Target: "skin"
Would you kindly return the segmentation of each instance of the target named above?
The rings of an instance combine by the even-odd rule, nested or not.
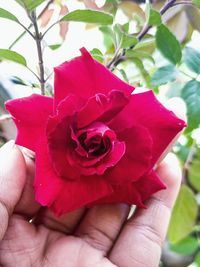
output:
[[[34,173],[34,160],[31,159],[27,152],[21,150],[12,142],[8,142],[4,147],[0,149],[0,266],[5,267],[14,267],[18,266],[23,267],[81,267],[154,267],[158,266],[160,258],[162,244],[165,238],[172,208],[176,199],[180,185],[181,179],[181,172],[176,158],[171,158],[169,162],[163,161],[157,169],[157,172],[168,188],[153,195],[146,203],[148,209],[139,209],[127,218],[130,211],[130,207],[124,204],[110,205],[101,205],[87,210],[81,209],[69,214],[65,215],[60,218],[56,218],[48,209],[40,207],[34,200],[32,184]],[[31,223],[27,222],[34,217]]]

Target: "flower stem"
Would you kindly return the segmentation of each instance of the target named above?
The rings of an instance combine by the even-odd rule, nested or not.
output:
[[[196,190],[191,184],[188,178],[189,171],[193,161],[194,157],[196,156],[197,150],[196,142],[194,140],[193,143],[191,147],[186,160],[183,167],[182,174],[182,182],[187,184],[194,190],[192,191],[196,191]]]
[[[42,35],[42,38],[46,35],[48,31],[58,23],[61,21],[59,20],[55,22],[48,28],[47,29]]]
[[[39,64],[39,80],[41,88],[41,94],[44,95],[45,95],[45,84],[44,71],[43,56],[42,51],[42,47],[41,43],[42,39],[41,33],[40,33],[38,28],[37,19],[35,11],[32,11],[31,14],[31,18],[35,32],[35,38],[37,49]]]
[[[160,14],[161,16],[173,6],[176,0],[169,0],[171,1],[166,1],[166,2],[162,8],[160,10]],[[138,41],[141,41],[143,38],[149,31],[152,27],[151,25],[146,24],[142,30],[138,35],[137,37]],[[133,48],[132,46],[131,48]]]
[[[190,79],[194,79],[194,77],[193,77],[182,70],[179,69],[180,72],[184,75],[190,78]],[[196,79],[196,78],[195,77],[195,79]]]
[[[188,1],[180,1],[178,2],[173,4],[173,6],[182,5],[188,5],[195,6],[192,2]]]
[[[15,44],[16,44],[28,31],[30,35],[31,34],[29,30],[32,28],[33,24],[32,23],[26,28],[25,29],[12,43],[9,47],[9,49],[12,49]],[[46,5],[39,15],[38,14],[38,18],[36,19],[40,19],[42,15],[43,15],[50,5],[51,4],[55,1],[54,0],[50,0]],[[24,25],[20,25],[23,27],[24,27]]]

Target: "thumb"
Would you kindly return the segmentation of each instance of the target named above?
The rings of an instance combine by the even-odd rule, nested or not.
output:
[[[22,193],[25,181],[26,173],[26,167],[23,155],[14,143],[14,141],[10,141],[4,145],[0,150],[0,239],[1,241],[7,229],[9,221],[9,217],[10,217],[13,211],[15,206],[19,200]]]

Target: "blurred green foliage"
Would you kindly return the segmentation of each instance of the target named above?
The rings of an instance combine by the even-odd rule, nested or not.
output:
[[[94,58],[107,66],[121,78],[130,83],[142,87],[146,86],[153,89],[156,94],[161,95],[165,92],[165,98],[179,97],[185,102],[187,109],[188,126],[180,139],[173,148],[179,159],[183,170],[183,183],[173,211],[168,233],[169,250],[181,255],[191,256],[191,266],[200,266],[200,152],[200,52],[191,46],[193,36],[199,34],[200,28],[200,4],[199,0],[188,1],[186,6],[183,1],[167,1],[159,0],[143,5],[133,1],[107,0],[103,6],[99,7],[95,1],[82,1],[88,9],[96,9],[96,11],[86,10],[77,10],[62,16],[55,24],[66,21],[80,21],[94,24],[99,30],[99,34],[103,34],[104,46],[104,52],[94,47],[91,52]],[[48,31],[53,26],[49,24],[51,14],[47,12],[49,8],[48,3],[63,9],[63,1],[48,1],[16,0],[29,13],[42,4],[46,8],[39,16]],[[0,49],[0,60],[10,60],[27,66],[26,59],[14,51],[7,49]],[[0,7],[0,17],[21,24],[16,16]],[[56,43],[48,46],[53,50],[61,48],[62,43]],[[124,17],[124,23],[119,23],[117,17],[120,12]],[[19,79],[25,87],[27,83]],[[19,40],[14,40],[14,44]]]

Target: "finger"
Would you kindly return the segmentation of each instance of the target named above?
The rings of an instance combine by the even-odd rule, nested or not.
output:
[[[58,231],[67,234],[72,234],[79,223],[85,212],[85,209],[83,208],[77,210],[73,212],[68,213],[60,217],[56,217],[48,208],[43,208],[38,214],[34,221],[34,222],[36,225],[40,225],[42,224],[46,226],[48,228],[52,230]]]
[[[34,216],[39,210],[42,207],[36,202],[35,198],[33,184],[35,173],[35,167],[34,156],[33,152],[32,152],[24,148],[20,150],[22,151],[26,164],[26,179],[23,191],[20,199],[15,208],[15,212],[18,213],[23,214],[29,217],[29,218]]]
[[[15,206],[19,200],[21,196],[25,182],[26,174],[26,167],[23,155],[18,148],[14,145],[14,141],[10,141],[0,149],[0,240],[2,240],[8,225],[9,218],[13,211]]]
[[[31,217],[35,216],[34,217],[34,223],[38,225],[41,224],[45,225],[47,228],[69,234],[73,233],[74,229],[77,225],[84,212],[84,208],[67,214],[58,218],[47,208],[42,208],[35,200],[33,185],[33,182],[35,174],[35,154],[31,151],[27,149],[22,148],[22,152],[24,156],[26,162],[27,168],[27,178],[23,193],[21,198],[16,208],[16,211],[21,213],[23,212]]]
[[[180,187],[181,179],[181,172],[177,160],[175,156],[171,156],[170,162],[166,161],[161,164],[157,171],[159,175],[166,185],[168,189],[156,193],[146,204],[148,209],[141,209],[127,222],[118,239],[110,255],[111,261],[118,266],[123,267],[135,266],[136,267],[141,267],[145,266],[152,267],[158,266],[161,253],[161,249],[166,233],[172,209]]]
[[[124,204],[115,204],[111,205],[101,205],[90,209],[85,216],[83,221],[78,228],[75,234],[83,239],[93,247],[101,251],[103,255],[107,254],[107,253],[111,248],[120,231],[122,226],[127,218],[130,209],[128,205]]]

